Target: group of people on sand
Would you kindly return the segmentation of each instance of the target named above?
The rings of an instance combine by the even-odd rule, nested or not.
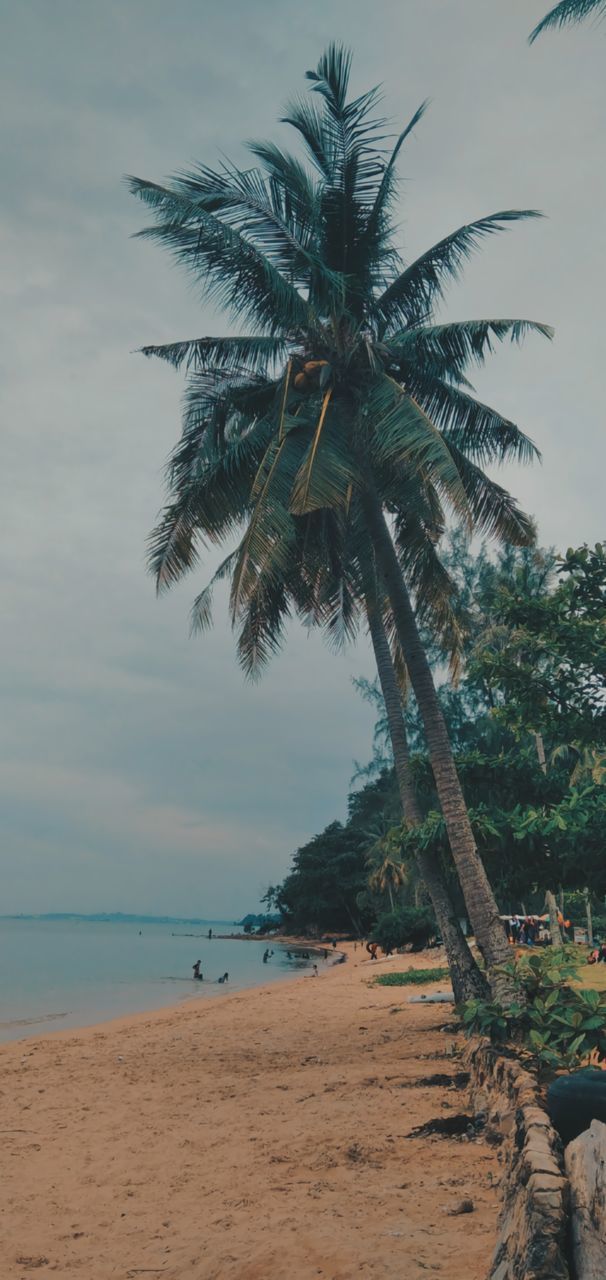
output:
[[[201,970],[201,960],[197,960],[192,967],[193,971],[193,981],[204,981],[204,976]],[[220,984],[228,983],[229,979],[229,973],[225,972],[223,975],[219,976],[216,981]]]
[[[513,915],[506,920],[506,925],[509,942],[515,946],[546,946],[552,941],[549,929],[549,915]],[[571,941],[570,932],[572,928],[571,921],[565,918],[562,912],[558,910],[557,921],[564,944]]]

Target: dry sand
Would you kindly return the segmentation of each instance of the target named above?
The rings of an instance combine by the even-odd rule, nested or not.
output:
[[[411,1128],[432,1118],[466,1111],[466,1095],[453,1089],[414,1085],[424,1075],[461,1069],[452,1059],[453,1034],[439,1030],[452,1016],[448,1006],[408,1004],[412,990],[369,986],[375,972],[408,967],[411,958],[397,957],[372,965],[358,948],[345,965],[293,981],[82,1030],[3,1046],[0,1052],[2,1184],[1,1280],[30,1280],[50,1272],[98,1280],[159,1276],[172,1280],[415,1280],[433,1275],[448,1280],[485,1280],[495,1233],[498,1168],[494,1151],[481,1140],[406,1137]],[[450,1216],[465,1197],[474,1201],[472,1214]]]

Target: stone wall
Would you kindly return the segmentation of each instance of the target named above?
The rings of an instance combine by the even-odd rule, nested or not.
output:
[[[568,1185],[564,1172],[561,1142],[542,1105],[536,1080],[516,1059],[503,1057],[487,1042],[475,1042],[467,1052],[471,1078],[472,1100],[475,1112],[485,1114],[488,1130],[501,1135],[500,1157],[504,1166],[501,1186],[502,1202],[496,1248],[488,1280],[571,1280],[566,1251],[568,1216]]]

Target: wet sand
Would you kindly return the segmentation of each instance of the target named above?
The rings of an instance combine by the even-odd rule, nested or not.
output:
[[[446,1280],[485,1280],[492,1251],[498,1207],[496,1155],[482,1140],[406,1137],[414,1125],[467,1110],[466,1094],[452,1088],[415,1085],[424,1075],[461,1070],[452,1053],[457,1037],[440,1029],[452,1016],[449,1006],[408,1004],[418,988],[385,988],[368,985],[375,973],[428,964],[427,957],[396,957],[373,964],[349,946],[349,961],[312,976],[89,1028],[0,1047],[1,1155],[0,1272],[5,1280],[77,1273],[87,1280],[120,1280],[153,1275],[175,1280],[386,1280],[442,1277]],[[473,1214],[453,1215],[464,1198],[474,1201]]]

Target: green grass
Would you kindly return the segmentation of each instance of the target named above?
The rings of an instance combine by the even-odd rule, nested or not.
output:
[[[374,985],[393,987],[412,985],[422,985],[443,980],[449,977],[449,970],[445,968],[423,969],[411,969],[405,971],[382,974],[377,976],[373,981]]]

